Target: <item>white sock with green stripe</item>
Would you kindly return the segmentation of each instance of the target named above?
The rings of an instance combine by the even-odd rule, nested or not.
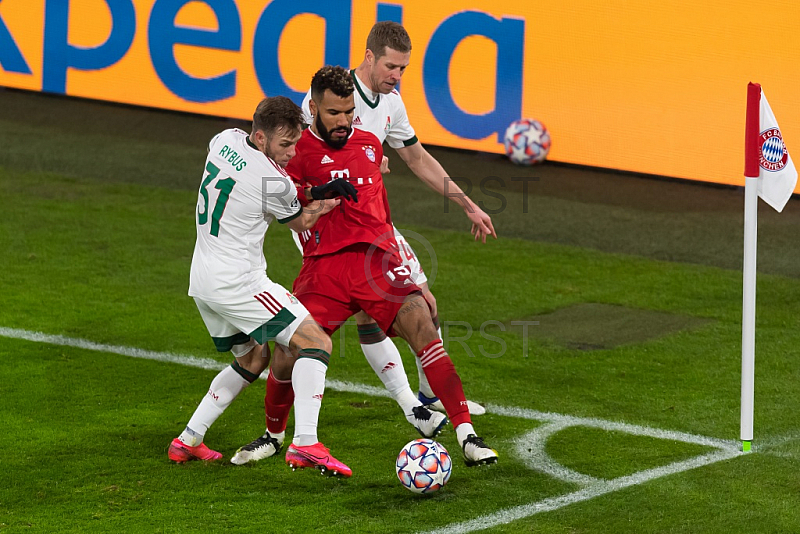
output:
[[[299,446],[309,446],[318,442],[317,431],[318,421],[322,398],[324,394],[327,366],[330,356],[327,352],[320,350],[307,349],[300,351],[292,373],[292,384],[295,395],[294,405],[295,421],[295,431],[293,444]]]
[[[230,366],[226,367],[214,378],[207,394],[201,401],[191,418],[186,428],[179,437],[180,441],[191,447],[197,446],[203,442],[204,436],[208,429],[233,401],[256,377],[242,368],[235,362]]]

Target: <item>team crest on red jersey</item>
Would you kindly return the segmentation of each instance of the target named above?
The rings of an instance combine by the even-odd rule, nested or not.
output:
[[[363,148],[368,159],[372,162],[376,162],[376,156],[372,146],[365,146],[361,148]]]
[[[781,133],[778,128],[770,128],[760,133],[759,162],[761,168],[773,172],[782,170],[786,165],[788,161],[788,152],[783,141]]]

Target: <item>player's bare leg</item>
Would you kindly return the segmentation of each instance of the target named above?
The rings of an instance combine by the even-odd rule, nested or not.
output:
[[[497,452],[486,445],[481,438],[477,436],[472,425],[466,399],[463,392],[463,386],[450,358],[443,346],[442,341],[433,325],[428,304],[422,296],[417,293],[408,296],[396,316],[392,327],[396,333],[408,342],[419,358],[434,392],[441,400],[454,427],[468,466],[497,462]]]
[[[444,414],[432,411],[423,406],[421,401],[412,391],[397,347],[385,334],[371,317],[361,310],[355,315],[361,347],[366,359],[386,388],[401,408],[408,422],[412,424],[423,437],[431,438],[436,436],[447,424],[447,418]]]
[[[266,369],[270,361],[270,352],[268,346],[255,344],[252,340],[247,344],[234,346],[232,350],[235,356],[235,361],[219,373],[213,380],[207,394],[201,401],[181,435],[173,440],[168,449],[168,455],[171,460],[180,463],[192,460],[203,460],[210,461],[222,459],[221,454],[208,448],[202,441],[208,429],[241,392]]]

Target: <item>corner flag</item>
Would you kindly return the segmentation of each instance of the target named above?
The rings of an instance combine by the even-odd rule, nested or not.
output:
[[[749,83],[748,88],[746,130],[745,141],[745,177],[758,177],[758,196],[777,211],[781,212],[791,195],[796,185],[798,174],[783,140],[780,129],[773,113],[759,84]]]
[[[796,184],[798,175],[784,143],[776,120],[759,84],[750,83],[748,87],[745,135],[745,196],[744,229],[743,294],[742,342],[742,369],[740,435],[743,451],[750,451],[753,434],[756,285],[757,211],[759,196],[778,212],[782,211],[791,196]]]

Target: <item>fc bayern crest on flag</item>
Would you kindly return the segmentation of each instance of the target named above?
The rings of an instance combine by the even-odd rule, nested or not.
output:
[[[375,153],[372,147],[367,146],[369,147],[364,147],[365,153],[369,160],[374,163],[376,159]]]
[[[759,138],[761,144],[759,152],[759,166],[767,171],[774,172],[782,170],[786,165],[789,159],[788,152],[786,148],[779,129],[777,128],[769,128],[760,133]]]

